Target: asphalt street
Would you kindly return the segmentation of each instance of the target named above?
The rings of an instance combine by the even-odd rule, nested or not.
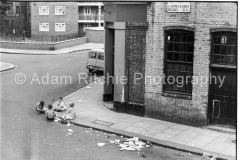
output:
[[[116,145],[110,144],[106,135],[102,132],[97,132],[92,135],[85,131],[90,129],[77,126],[68,126],[55,122],[47,122],[43,115],[37,115],[35,108],[37,102],[44,100],[46,105],[50,104],[53,100],[57,100],[61,96],[63,97],[85,86],[90,80],[89,75],[85,82],[84,76],[88,75],[88,71],[85,66],[87,51],[80,51],[69,54],[59,55],[30,55],[8,54],[0,54],[1,61],[17,65],[16,69],[5,71],[0,73],[1,99],[1,122],[1,159],[6,160],[65,160],[118,159],[140,159],[142,158],[137,151],[119,151],[120,148]],[[146,159],[193,159],[198,157],[192,155],[178,156],[174,154],[178,151],[163,148],[156,146],[143,149],[146,155]],[[71,135],[67,135],[69,127],[74,131]],[[98,147],[96,143],[107,143],[102,147]],[[120,137],[112,137],[109,139],[117,139]]]

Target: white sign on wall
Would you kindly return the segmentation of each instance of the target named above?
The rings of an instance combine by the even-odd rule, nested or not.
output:
[[[190,2],[168,2],[167,5],[167,12],[190,12]]]

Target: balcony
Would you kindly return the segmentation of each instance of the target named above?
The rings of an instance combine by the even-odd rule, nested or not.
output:
[[[101,2],[80,2],[79,1],[78,6],[100,6],[98,5],[103,6],[103,3]]]
[[[97,14],[98,15],[94,14],[87,15],[80,13],[79,14],[79,22],[95,22],[96,19],[96,22],[99,22],[99,15]],[[104,15],[102,13],[100,16],[100,20],[102,23],[104,19]]]

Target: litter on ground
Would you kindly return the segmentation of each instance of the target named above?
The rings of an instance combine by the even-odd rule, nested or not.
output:
[[[89,86],[87,86],[87,88],[92,88]]]
[[[175,154],[179,156],[183,156],[185,155],[180,152],[176,153]]]
[[[102,146],[106,145],[106,143],[98,143],[98,146]]]
[[[69,132],[73,132],[73,130],[72,129],[68,129]]]

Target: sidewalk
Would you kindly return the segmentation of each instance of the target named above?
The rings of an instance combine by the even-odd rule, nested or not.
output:
[[[74,101],[76,113],[79,114],[76,119],[72,120],[72,123],[76,125],[85,126],[99,129],[100,130],[130,137],[138,137],[143,140],[147,140],[152,142],[153,144],[188,152],[197,154],[201,155],[205,152],[211,153],[209,155],[217,154],[219,158],[226,159],[236,159],[236,143],[231,142],[236,140],[236,134],[231,134],[223,133],[203,128],[199,128],[183,125],[168,122],[149,118],[145,117],[140,117],[128,114],[120,113],[116,112],[112,110],[112,104],[102,102],[103,89],[102,80],[97,81],[65,97],[64,98],[65,104],[69,105],[68,104]],[[55,107],[56,103],[53,104]]]
[[[98,43],[85,43],[80,45],[67,48],[60,49],[52,51],[46,50],[30,50],[14,49],[10,49],[0,48],[0,53],[19,54],[28,54],[45,55],[57,55],[70,53],[72,52],[85,50],[94,49],[104,48],[104,44]]]
[[[8,70],[15,68],[15,65],[9,63],[1,62],[0,63],[0,72]]]

